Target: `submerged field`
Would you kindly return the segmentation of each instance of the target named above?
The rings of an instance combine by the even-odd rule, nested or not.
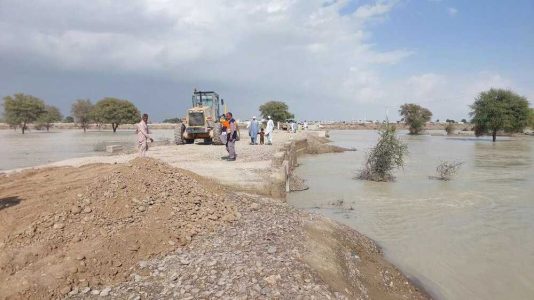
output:
[[[495,144],[486,138],[426,136],[401,136],[408,143],[409,155],[406,167],[397,172],[397,181],[390,183],[378,183],[354,180],[355,173],[362,165],[366,150],[373,145],[377,138],[376,131],[332,131],[331,136],[335,144],[350,148],[355,146],[359,151],[306,157],[300,160],[301,165],[295,173],[305,179],[310,190],[289,195],[289,202],[295,206],[317,212],[356,228],[376,241],[383,247],[387,257],[407,273],[415,277],[438,298],[449,299],[529,299],[534,295],[534,272],[530,266],[534,265],[534,188],[534,137],[499,138]],[[456,177],[447,182],[431,180],[427,177],[435,174],[435,168],[443,160],[455,160],[465,162]]]

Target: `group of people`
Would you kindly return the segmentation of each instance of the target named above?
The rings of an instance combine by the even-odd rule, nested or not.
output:
[[[264,139],[267,138],[267,145],[272,145],[272,138],[274,127],[274,123],[270,116],[268,116],[268,120],[265,129],[261,126],[261,124],[257,121],[254,115],[248,126],[249,132],[249,136],[251,140],[250,145],[257,145],[258,143],[257,139],[259,134],[260,139],[259,140],[259,144],[263,145],[265,143]]]
[[[235,143],[239,138],[236,122],[231,112],[227,112],[221,120],[222,127],[221,136],[221,141],[226,144],[226,149],[228,152],[228,161],[235,161],[236,159]],[[266,145],[272,145],[272,137],[274,129],[274,123],[270,116],[268,116],[268,120],[265,128],[257,121],[255,116],[254,116],[248,127],[251,140],[250,144],[254,145],[258,144],[257,140],[258,134],[260,137],[259,144],[264,144],[265,136],[267,140]],[[150,135],[150,131],[148,127],[148,114],[144,113],[141,120],[136,126],[139,155],[141,157],[145,157],[148,150],[148,143],[154,141]]]

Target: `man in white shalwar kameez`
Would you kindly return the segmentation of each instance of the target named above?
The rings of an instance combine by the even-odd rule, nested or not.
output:
[[[150,132],[148,128],[147,121],[148,123],[148,114],[143,114],[142,119],[136,126],[137,126],[136,133],[137,131],[138,141],[139,157],[144,157],[146,156],[146,152],[148,149],[148,140],[153,141],[152,137],[150,136]]]

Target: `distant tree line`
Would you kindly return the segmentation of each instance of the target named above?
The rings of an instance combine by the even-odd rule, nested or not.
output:
[[[127,100],[108,97],[100,100],[93,105],[89,99],[78,99],[72,105],[71,110],[72,116],[68,116],[64,119],[58,108],[52,105],[48,105],[42,100],[34,96],[21,93],[18,93],[11,96],[4,97],[3,108],[4,108],[3,121],[16,128],[21,127],[23,135],[29,124],[34,124],[36,128],[44,128],[48,131],[52,123],[62,121],[72,123],[77,123],[85,132],[90,123],[105,124],[103,123],[111,124],[114,133],[121,124],[132,124],[138,122],[140,118],[140,112],[134,104]]]
[[[475,102],[470,106],[471,110],[470,115],[472,118],[470,122],[474,125],[474,129],[476,136],[487,135],[491,135],[494,143],[496,140],[497,133],[501,131],[508,133],[516,133],[521,132],[527,127],[534,129],[534,109],[529,108],[529,103],[527,99],[509,90],[499,89],[492,89],[482,92],[475,98]],[[432,115],[432,111],[413,103],[406,103],[401,106],[399,112],[403,120],[408,126],[410,134],[420,134],[423,130],[425,123],[429,121]],[[452,134],[455,128],[453,124],[457,121],[450,119],[446,119],[447,126],[446,127],[447,134]],[[467,119],[462,119],[461,122],[468,123]]]

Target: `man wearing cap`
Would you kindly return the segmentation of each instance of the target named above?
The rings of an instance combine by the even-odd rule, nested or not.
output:
[[[249,129],[249,135],[251,139],[251,145],[255,145],[258,133],[259,126],[258,121],[257,121],[255,116],[253,116],[251,122],[250,120]]]
[[[272,145],[272,138],[274,127],[274,123],[270,116],[268,116],[267,126],[266,127],[265,134],[267,137],[267,145]]]

